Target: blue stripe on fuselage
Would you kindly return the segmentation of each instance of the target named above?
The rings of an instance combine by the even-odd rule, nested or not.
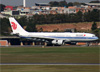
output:
[[[44,37],[42,37],[42,38],[45,38],[45,37],[49,39],[49,38],[57,38],[57,39],[99,39],[97,37],[57,37],[57,36],[44,36]],[[21,37],[21,38],[31,38],[31,37]],[[41,38],[41,37],[40,38]]]
[[[59,37],[55,36],[57,37],[53,36],[47,36],[51,38],[52,38],[65,39],[97,39],[97,37]]]
[[[27,37],[21,36],[21,38],[30,38],[32,37]]]

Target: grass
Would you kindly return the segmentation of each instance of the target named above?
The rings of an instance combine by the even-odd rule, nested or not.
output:
[[[2,47],[4,48],[0,48],[1,63],[99,63],[99,54],[100,48],[98,47],[47,47],[43,48],[39,47]],[[0,72],[99,72],[100,66],[98,65],[0,65]]]
[[[0,48],[1,54],[0,52],[1,59],[1,63],[99,63],[99,51],[100,51],[99,47],[51,47],[53,48],[49,47],[44,48],[36,47],[16,47],[12,48],[14,47],[9,48],[11,47],[8,47],[4,48]]]
[[[99,72],[99,68],[100,68],[99,66],[75,66],[69,65],[71,66],[63,65],[48,65],[50,66],[46,65],[9,65],[11,66],[7,65],[2,65],[1,68],[1,72]]]

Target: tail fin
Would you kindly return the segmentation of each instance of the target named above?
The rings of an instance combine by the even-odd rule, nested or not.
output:
[[[12,17],[9,18],[9,19],[12,30],[14,34],[26,34],[28,32],[24,30],[16,20]]]

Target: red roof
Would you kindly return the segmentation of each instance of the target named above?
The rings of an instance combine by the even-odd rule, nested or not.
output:
[[[13,10],[13,6],[6,6],[5,9],[7,8],[11,8],[9,9]]]

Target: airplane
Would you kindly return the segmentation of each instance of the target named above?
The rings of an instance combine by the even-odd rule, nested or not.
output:
[[[93,34],[89,33],[78,33],[64,32],[28,32],[22,28],[20,24],[14,19],[16,18],[10,17],[9,18],[10,24],[13,32],[11,33],[18,35],[20,37],[21,37],[33,40],[42,40],[46,42],[47,44],[51,43],[49,44],[58,45],[63,45],[67,43],[78,42],[89,42],[94,41],[98,39],[98,37]]]

